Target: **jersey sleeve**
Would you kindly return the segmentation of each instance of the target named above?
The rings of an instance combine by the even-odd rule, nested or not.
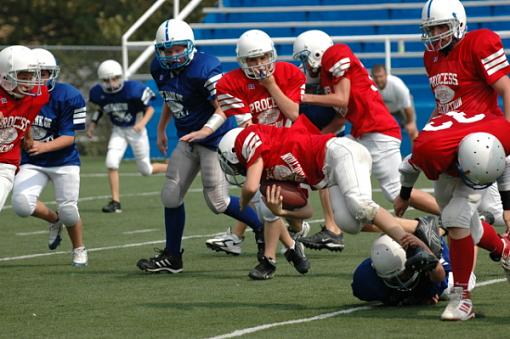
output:
[[[480,31],[477,38],[474,42],[475,44],[472,49],[474,52],[475,64],[478,68],[481,75],[482,74],[486,82],[491,85],[502,77],[510,72],[510,66],[503,47],[500,37],[494,32],[485,29]]]
[[[302,100],[303,95],[305,91],[306,82],[306,78],[303,72],[296,66],[292,64],[288,64],[287,68],[288,67],[286,79],[285,88],[280,88],[286,96],[293,101],[299,104]]]
[[[244,98],[244,97],[232,77],[227,74],[218,81],[216,87],[217,97],[220,107],[227,117],[234,116],[239,116],[243,117],[245,122],[251,118],[251,115],[248,102]],[[237,121],[239,117],[236,117]],[[239,125],[240,121],[238,121]]]
[[[72,130],[77,131],[84,130],[86,122],[86,113],[87,109],[86,107],[86,103],[83,97],[80,93],[76,93],[74,96],[69,99],[67,104],[64,108],[64,114],[72,117]],[[74,134],[68,134],[73,135]]]
[[[210,56],[207,60],[202,68],[201,77],[204,81],[203,85],[203,89],[207,95],[207,100],[214,100],[217,94],[216,89],[216,85],[223,75],[221,63],[216,57]]]
[[[241,156],[240,161],[244,162],[246,169],[253,165],[256,160],[261,157],[267,150],[267,146],[260,137],[255,131],[251,130],[252,131],[243,131],[247,133],[245,137],[237,137],[235,145],[236,153]]]
[[[351,63],[353,60],[353,54],[349,47],[345,45],[341,44],[336,44],[327,49],[322,58],[322,63],[323,71],[326,71],[334,84],[338,83],[342,78],[349,76],[349,72],[351,68]]]

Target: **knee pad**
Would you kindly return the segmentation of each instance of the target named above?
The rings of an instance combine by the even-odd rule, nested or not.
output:
[[[227,208],[230,202],[230,197],[228,196],[228,192],[224,191],[223,192],[219,191],[222,187],[216,187],[212,188],[204,188],[204,197],[207,204],[211,211],[216,214],[223,213]]]
[[[65,226],[70,227],[74,226],[75,225],[79,222],[80,218],[80,217],[77,206],[75,205],[63,205],[65,206],[60,206],[58,209],[59,215],[59,219]]]
[[[108,150],[105,162],[105,164],[108,169],[117,170],[119,169],[119,167],[122,155],[119,156],[119,152],[115,150]]]
[[[174,180],[167,179],[165,182],[163,187],[161,191],[161,201],[165,208],[176,208],[180,206],[183,202],[183,198],[181,195],[181,188],[178,183]]]
[[[347,207],[351,214],[357,221],[363,225],[372,223],[378,210],[379,206],[374,202],[370,200],[364,200],[350,199],[346,199]]]
[[[36,202],[35,201],[33,202],[29,201],[28,197],[22,194],[16,194],[12,196],[12,203],[13,209],[18,216],[23,217],[28,217],[32,215],[34,211],[36,206]]]

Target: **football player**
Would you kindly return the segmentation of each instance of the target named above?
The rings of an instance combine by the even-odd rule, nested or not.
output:
[[[150,162],[150,148],[146,125],[153,115],[154,111],[151,102],[156,96],[150,88],[138,81],[124,80],[121,65],[114,60],[106,60],[98,66],[98,77],[100,82],[90,89],[89,99],[98,109],[93,115],[86,134],[92,139],[95,127],[104,113],[108,115],[113,126],[109,141],[106,162],[112,197],[111,201],[101,209],[106,213],[121,213],[120,194],[118,168],[129,143],[133,151],[139,172],[145,176],[165,172],[167,168],[166,164]],[[140,120],[137,116],[140,112],[144,115]]]
[[[273,41],[266,33],[260,30],[250,30],[245,32],[239,37],[236,47],[237,59],[240,67],[227,73],[219,80],[216,88],[219,105],[226,116],[234,116],[239,126],[248,126],[252,124],[259,124],[280,127],[288,127],[299,115],[299,103],[305,88],[305,77],[298,67],[290,63],[276,61],[277,57]],[[309,264],[301,247],[290,235],[281,218],[273,215],[267,210],[264,216],[266,245],[265,256],[274,260],[279,233],[286,248],[286,257],[300,273],[308,272]],[[227,243],[227,239],[238,240],[244,234],[244,227],[238,223],[232,233],[228,232],[211,239],[207,240],[206,244],[211,248],[229,251],[223,244]],[[306,224],[301,220],[292,219],[288,221],[296,232],[302,234]],[[268,279],[273,275],[260,272],[256,268],[249,273],[252,279]],[[184,137],[188,138],[201,138],[211,132],[207,128]]]
[[[386,199],[392,202],[397,197],[400,187],[400,181],[398,168],[402,160],[400,152],[401,135],[399,126],[387,109],[377,88],[361,62],[346,44],[335,44],[327,49],[322,55],[320,61],[316,60],[316,67],[320,69],[320,84],[326,94],[304,94],[303,103],[333,107],[339,116],[352,124],[351,137],[367,148],[373,161],[372,173],[379,182]],[[439,207],[431,195],[418,190],[413,190],[412,199],[413,206],[429,213],[439,214]],[[343,230],[349,232],[341,223]]]
[[[408,208],[410,191],[422,170],[429,180],[433,180],[435,195],[441,208],[441,216],[443,225],[448,231],[452,269],[455,287],[450,297],[450,301],[440,318],[444,320],[467,320],[474,317],[473,305],[468,287],[469,278],[472,271],[475,253],[474,244],[489,251],[493,259],[499,260],[510,282],[510,167],[507,166],[505,157],[510,153],[510,123],[503,116],[492,113],[466,113],[453,111],[435,117],[426,125],[415,141],[412,154],[405,159],[401,166],[402,186],[399,197],[394,201],[395,212],[401,214]],[[506,232],[500,237],[493,227],[480,221],[477,209],[488,189],[497,180],[504,209],[503,218],[506,224]]]
[[[182,137],[193,131],[198,131],[203,127],[211,131],[210,136],[196,140],[180,140],[171,156],[161,197],[165,210],[166,245],[164,250],[153,258],[139,260],[137,265],[142,271],[155,272],[163,271],[177,273],[183,271],[181,243],[185,224],[184,196],[200,170],[204,197],[210,209],[215,213],[223,213],[247,224],[254,229],[257,240],[263,245],[263,234],[262,225],[253,209],[240,210],[238,197],[228,195],[228,185],[218,162],[216,151],[218,143],[222,136],[235,125],[232,119],[225,120],[216,101],[216,84],[222,76],[221,65],[216,57],[196,51],[194,44],[194,35],[190,26],[184,21],[173,19],[162,22],[157,31],[155,48],[156,56],[151,65],[151,73],[165,102],[158,127],[158,145],[161,152],[166,154],[167,148],[166,128],[171,118],[174,117],[178,136]]]
[[[436,106],[432,113],[431,117],[451,111],[468,112],[482,112],[504,116],[510,121],[510,81],[508,75],[510,68],[499,34],[487,29],[480,29],[467,32],[467,20],[465,10],[461,2],[457,0],[429,0],[424,5],[421,18],[422,40],[426,47],[424,54],[424,64],[431,88],[435,96]],[[496,185],[494,185],[485,196],[479,208],[494,215],[496,225],[504,225],[503,210]],[[504,109],[504,115],[498,105],[498,95],[502,98]]]
[[[46,87],[42,85],[40,77],[40,69],[35,52],[24,46],[17,45],[7,47],[0,51],[0,211],[1,211],[9,194],[13,187],[14,178],[20,162],[22,140],[40,110],[48,101],[48,92]]]
[[[337,138],[332,134],[319,134],[317,128],[302,114],[291,128],[279,128],[257,124],[242,128],[233,129],[224,136],[219,145],[219,157],[223,170],[230,176],[242,175],[246,177],[242,187],[241,205],[243,209],[258,190],[261,178],[296,182],[306,184],[316,189],[328,187],[336,224],[342,225],[344,230],[354,234],[362,231],[373,231],[375,226],[398,241],[402,241],[406,233],[400,221],[373,201],[370,174],[372,164],[370,154],[364,146],[349,138]],[[266,195],[267,207],[276,215],[284,217],[303,218],[306,206],[297,210],[282,210],[282,198],[278,193],[278,187],[272,186]],[[408,267],[426,270],[436,266],[437,258],[414,246],[414,252],[407,262]],[[261,270],[274,271],[274,264],[267,257],[261,263]],[[275,204],[275,196],[280,199]]]
[[[87,265],[88,257],[83,241],[83,225],[79,213],[77,203],[79,197],[80,177],[80,157],[75,145],[75,137],[76,131],[85,130],[86,114],[86,103],[79,91],[74,87],[65,83],[57,82],[60,69],[52,53],[44,49],[37,48],[31,51],[37,56],[41,71],[41,77],[48,89],[50,96],[50,101],[40,111],[32,125],[31,129],[32,145],[23,150],[20,169],[15,178],[12,199],[13,209],[18,216],[24,217],[33,216],[46,220],[49,224],[49,240],[48,245],[51,250],[57,249],[61,241],[61,230],[65,224],[72,243],[72,265],[76,267],[82,267]],[[58,212],[51,210],[42,202],[38,200],[42,191],[49,181],[53,183]]]

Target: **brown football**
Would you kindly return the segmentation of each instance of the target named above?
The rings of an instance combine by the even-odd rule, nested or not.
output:
[[[268,186],[272,185],[276,185],[281,187],[281,195],[283,196],[282,207],[287,210],[291,210],[303,207],[307,204],[308,196],[308,190],[304,188],[299,187],[298,183],[288,181],[268,180],[262,180],[259,189],[263,196],[266,197],[266,190]]]

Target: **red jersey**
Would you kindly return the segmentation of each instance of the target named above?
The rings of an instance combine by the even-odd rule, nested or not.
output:
[[[498,93],[490,86],[496,81],[510,72],[510,66],[506,57],[500,37],[494,32],[487,29],[480,29],[468,33],[457,43],[447,55],[443,53],[427,51],[424,54],[424,63],[431,87],[435,97],[437,112],[443,114],[452,111],[477,112],[492,112],[497,115],[504,115],[498,105]]]
[[[0,112],[3,118],[0,118],[0,163],[3,163],[18,166],[20,161],[21,153],[20,147],[22,138],[27,130],[35,119],[41,109],[49,100],[48,92],[46,86],[41,86],[42,95],[36,96],[26,96],[21,99],[16,99],[7,93],[4,89],[0,87]]]
[[[445,173],[454,176],[458,176],[458,172],[456,167],[457,159],[458,147],[461,141],[466,135],[477,132],[487,132],[497,137],[502,144],[507,155],[510,154],[510,123],[503,117],[498,116],[494,114],[486,114],[482,113],[470,114],[459,112],[448,112],[448,113],[436,116],[426,125],[414,142],[412,155],[409,162],[421,169],[430,180],[437,180],[440,174]]]
[[[334,92],[334,85],[344,78],[349,79],[351,87],[347,111],[342,114],[352,125],[351,134],[357,138],[362,136],[367,133],[382,133],[396,138],[401,139],[401,133],[397,122],[390,113],[385,105],[381,95],[367,71],[361,62],[354,54],[348,46],[344,44],[336,44],[327,49],[322,57],[320,79],[321,86],[325,89],[326,94]]]
[[[256,124],[270,125],[279,127],[288,126],[292,123],[280,110],[275,101],[264,86],[260,85],[259,80],[248,79],[241,69],[236,69],[227,73],[220,79],[216,85],[217,98],[220,106],[227,116],[251,114],[252,122]],[[299,104],[304,93],[306,79],[304,74],[295,65],[285,62],[276,62],[273,75],[277,84],[283,93],[291,100]]]
[[[305,183],[316,188],[325,187],[324,163],[327,141],[334,137],[333,133],[324,135],[303,115],[302,114],[290,128],[278,128],[274,126],[255,124],[247,127],[241,131],[235,142],[235,152],[240,162],[248,168],[261,156],[264,163],[263,178],[301,183]]]

